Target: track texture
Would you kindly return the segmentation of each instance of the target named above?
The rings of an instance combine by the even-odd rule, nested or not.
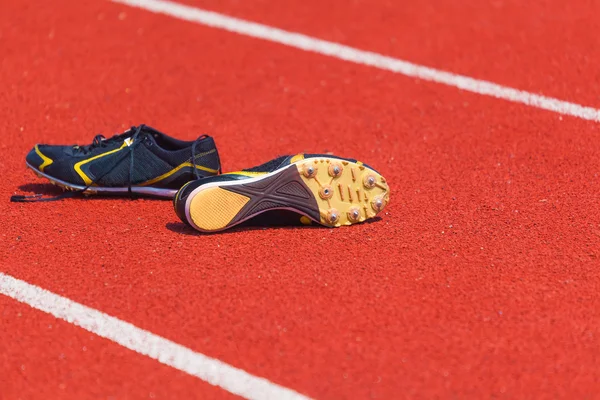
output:
[[[527,2],[516,0],[480,1],[427,0],[418,2],[381,0],[329,0],[321,2],[298,0],[279,2],[260,0],[245,2],[234,0],[185,0],[181,2],[293,31],[445,70],[591,106],[600,107],[600,69],[596,66],[600,55],[600,47],[593,33],[600,29],[597,1],[581,0],[565,3],[554,0]]]
[[[317,398],[592,398],[598,394],[600,250],[600,133],[598,125],[326,58],[98,0],[41,2],[0,0],[0,30],[0,108],[2,188],[0,270],[94,308],[277,383]],[[286,153],[331,151],[369,163],[385,176],[395,196],[378,221],[346,228],[238,229],[210,236],[197,234],[179,222],[169,201],[113,199],[77,199],[47,204],[9,204],[12,192],[51,190],[24,168],[24,156],[35,142],[89,143],[97,132],[110,133],[141,122],[189,140],[205,132],[215,135],[225,170],[238,170]],[[497,32],[502,23],[530,25],[531,9],[475,3],[463,12],[419,1],[405,19],[447,21],[440,24],[403,24],[400,17],[381,18],[391,5],[361,2],[331,17],[332,2],[303,2],[292,25],[296,3],[260,17],[235,2],[223,3],[232,14],[280,26],[503,83],[597,106],[600,93],[597,67],[600,56],[581,36],[598,30],[593,2],[576,2],[564,9],[562,3],[546,1],[535,32],[564,32],[562,40],[523,29],[521,35]],[[99,396],[162,397],[225,397],[229,394],[98,338],[88,347],[87,333],[1,296],[0,378],[9,398],[90,398]],[[402,33],[403,42],[392,49],[385,43],[391,31]],[[61,333],[47,331],[45,324],[59,324]],[[361,41],[357,27],[374,33]],[[350,12],[365,18],[362,26]]]

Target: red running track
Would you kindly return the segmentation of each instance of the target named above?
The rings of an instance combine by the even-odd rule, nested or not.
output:
[[[319,1],[291,0],[283,2],[256,0],[249,2],[234,0],[183,0],[182,2],[258,22],[379,53],[436,68],[595,107],[600,107],[600,70],[597,66],[600,58],[600,48],[595,33],[600,29],[600,7],[596,1],[580,0],[569,2],[542,0],[527,2],[516,0],[469,1],[425,0],[416,2],[381,0],[335,0]]]
[[[390,207],[378,222],[334,230],[314,228],[236,230],[216,235],[197,235],[178,222],[169,202],[148,200],[80,199],[44,204],[1,204],[2,239],[0,271],[102,311],[200,352],[316,398],[547,397],[595,397],[599,378],[598,311],[600,224],[598,209],[600,146],[598,125],[292,49],[97,0],[45,3],[3,1],[0,21],[1,78],[8,90],[0,92],[1,118],[3,193],[41,190],[43,182],[24,169],[23,155],[35,142],[86,143],[98,132],[111,133],[141,121],[189,140],[207,131],[216,137],[226,171],[246,167],[285,153],[330,151],[369,162],[385,175],[393,189]],[[11,382],[9,395],[21,393],[27,398],[116,396],[147,397],[151,390],[158,397],[227,397],[227,393],[99,338],[92,340],[87,332],[3,297],[0,374]],[[500,80],[492,51],[481,47],[477,64],[446,52],[430,65],[464,73],[490,61],[475,77],[516,85],[523,78],[546,94],[564,93],[567,100],[579,100],[578,94],[552,84],[553,69],[541,69],[527,77],[512,69]],[[314,25],[305,21],[284,27],[316,35],[330,16],[315,11]],[[385,52],[382,33],[363,43],[349,36],[345,43]],[[399,28],[393,19],[380,21],[365,15],[364,29],[376,24],[378,33]],[[554,7],[553,17],[566,29],[585,29]],[[436,10],[458,27],[471,19],[443,8]],[[574,73],[568,58],[560,58],[575,86],[586,79]],[[339,17],[339,32],[355,32],[356,22]],[[230,4],[227,13],[259,20],[249,11]],[[590,83],[581,100],[598,98],[598,88]],[[599,61],[598,54],[581,47],[570,51]],[[426,63],[430,49],[422,45],[423,53],[409,60]],[[19,370],[25,359],[40,369]],[[56,353],[69,354],[68,363],[59,364]],[[275,16],[265,12],[263,21],[276,25]],[[530,52],[548,55],[533,41]],[[527,43],[518,42],[514,48],[527,53]],[[60,332],[49,332],[44,325],[55,323]],[[293,19],[293,15],[281,9],[282,21]],[[468,34],[454,38],[468,47]],[[328,4],[308,2],[314,11]],[[433,12],[425,2],[422,15]],[[431,28],[430,38],[442,34]]]
[[[135,353],[70,324],[5,297],[0,296],[1,309],[0,324],[2,331],[0,346],[2,374],[0,381],[2,399],[80,399],[89,398],[118,399],[123,398],[138,399],[187,398],[191,392],[206,398],[227,398],[226,392],[186,374],[172,369],[144,356]]]

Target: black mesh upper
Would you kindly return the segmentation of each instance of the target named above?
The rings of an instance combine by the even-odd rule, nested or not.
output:
[[[38,145],[38,149],[46,156],[54,160],[58,160],[69,157],[73,155],[73,146],[55,145]]]
[[[192,156],[192,147],[195,142],[195,164],[215,171],[220,170],[220,161],[213,138],[206,136],[196,141],[183,141],[172,138],[150,127],[142,127],[133,143],[124,146],[124,140],[133,136],[138,130],[134,129],[110,139],[100,141],[93,145],[81,146],[38,145],[39,152],[53,161],[43,169],[43,173],[59,180],[78,185],[86,184],[73,167],[80,162],[81,171],[98,186],[109,187],[125,187],[143,183],[165,175],[170,175],[156,183],[156,187],[179,189],[183,183],[195,179]],[[33,148],[25,159],[32,167],[39,168],[44,161]],[[217,173],[198,169],[198,176],[208,176]],[[133,152],[134,169],[130,177],[131,152]]]
[[[74,163],[73,160],[67,159],[63,159],[61,160],[55,161],[50,165],[44,169],[44,173],[51,176],[63,181],[79,185],[85,185],[85,182],[83,180],[76,172],[73,168]],[[75,160],[76,162],[80,160]]]
[[[112,168],[111,172],[105,175],[96,182],[100,186],[114,187],[123,185],[124,182],[128,182],[130,171],[130,155],[122,154],[130,151],[126,148],[109,156],[98,159],[89,163],[89,170],[93,175],[92,180],[96,179],[108,170]],[[159,158],[143,143],[134,149],[134,167],[131,179],[133,185],[141,183],[157,177],[164,174],[170,170],[175,166],[163,159]],[[119,162],[114,167],[115,162]],[[123,160],[118,161],[119,157]]]

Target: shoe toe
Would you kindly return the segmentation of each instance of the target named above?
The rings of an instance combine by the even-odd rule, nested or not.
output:
[[[189,225],[189,222],[187,221],[185,209],[186,201],[189,195],[193,190],[199,186],[198,181],[190,181],[181,187],[174,198],[174,208],[177,215],[182,221]]]
[[[26,156],[26,162],[31,166],[43,172],[46,167],[65,158],[73,156],[73,146],[56,145],[36,144],[29,152]]]
[[[45,154],[41,148],[41,145],[37,145],[32,149],[30,150],[26,156],[26,162],[32,167],[38,170],[43,172],[45,168],[49,165],[53,163],[53,159],[48,156],[47,151]]]
[[[26,156],[26,162],[31,166],[37,169],[43,162],[42,158],[38,155],[36,151],[36,147],[35,147],[30,150]]]

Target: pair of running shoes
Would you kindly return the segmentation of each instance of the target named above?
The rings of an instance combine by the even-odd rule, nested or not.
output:
[[[302,154],[282,156],[256,167],[222,174],[220,161],[214,138],[204,135],[193,141],[180,141],[146,125],[141,125],[109,138],[98,134],[90,145],[80,146],[46,145],[38,144],[26,155],[26,165],[38,175],[67,190],[62,194],[52,197],[15,195],[10,199],[15,202],[54,201],[78,195],[103,194],[139,195],[173,198],[175,212],[183,222],[202,232],[214,232],[230,228],[258,215],[275,210],[291,210],[305,225],[313,221],[325,226],[334,227],[362,222],[375,216],[389,203],[389,188],[385,179],[374,169],[354,159],[347,159],[325,154]]]

